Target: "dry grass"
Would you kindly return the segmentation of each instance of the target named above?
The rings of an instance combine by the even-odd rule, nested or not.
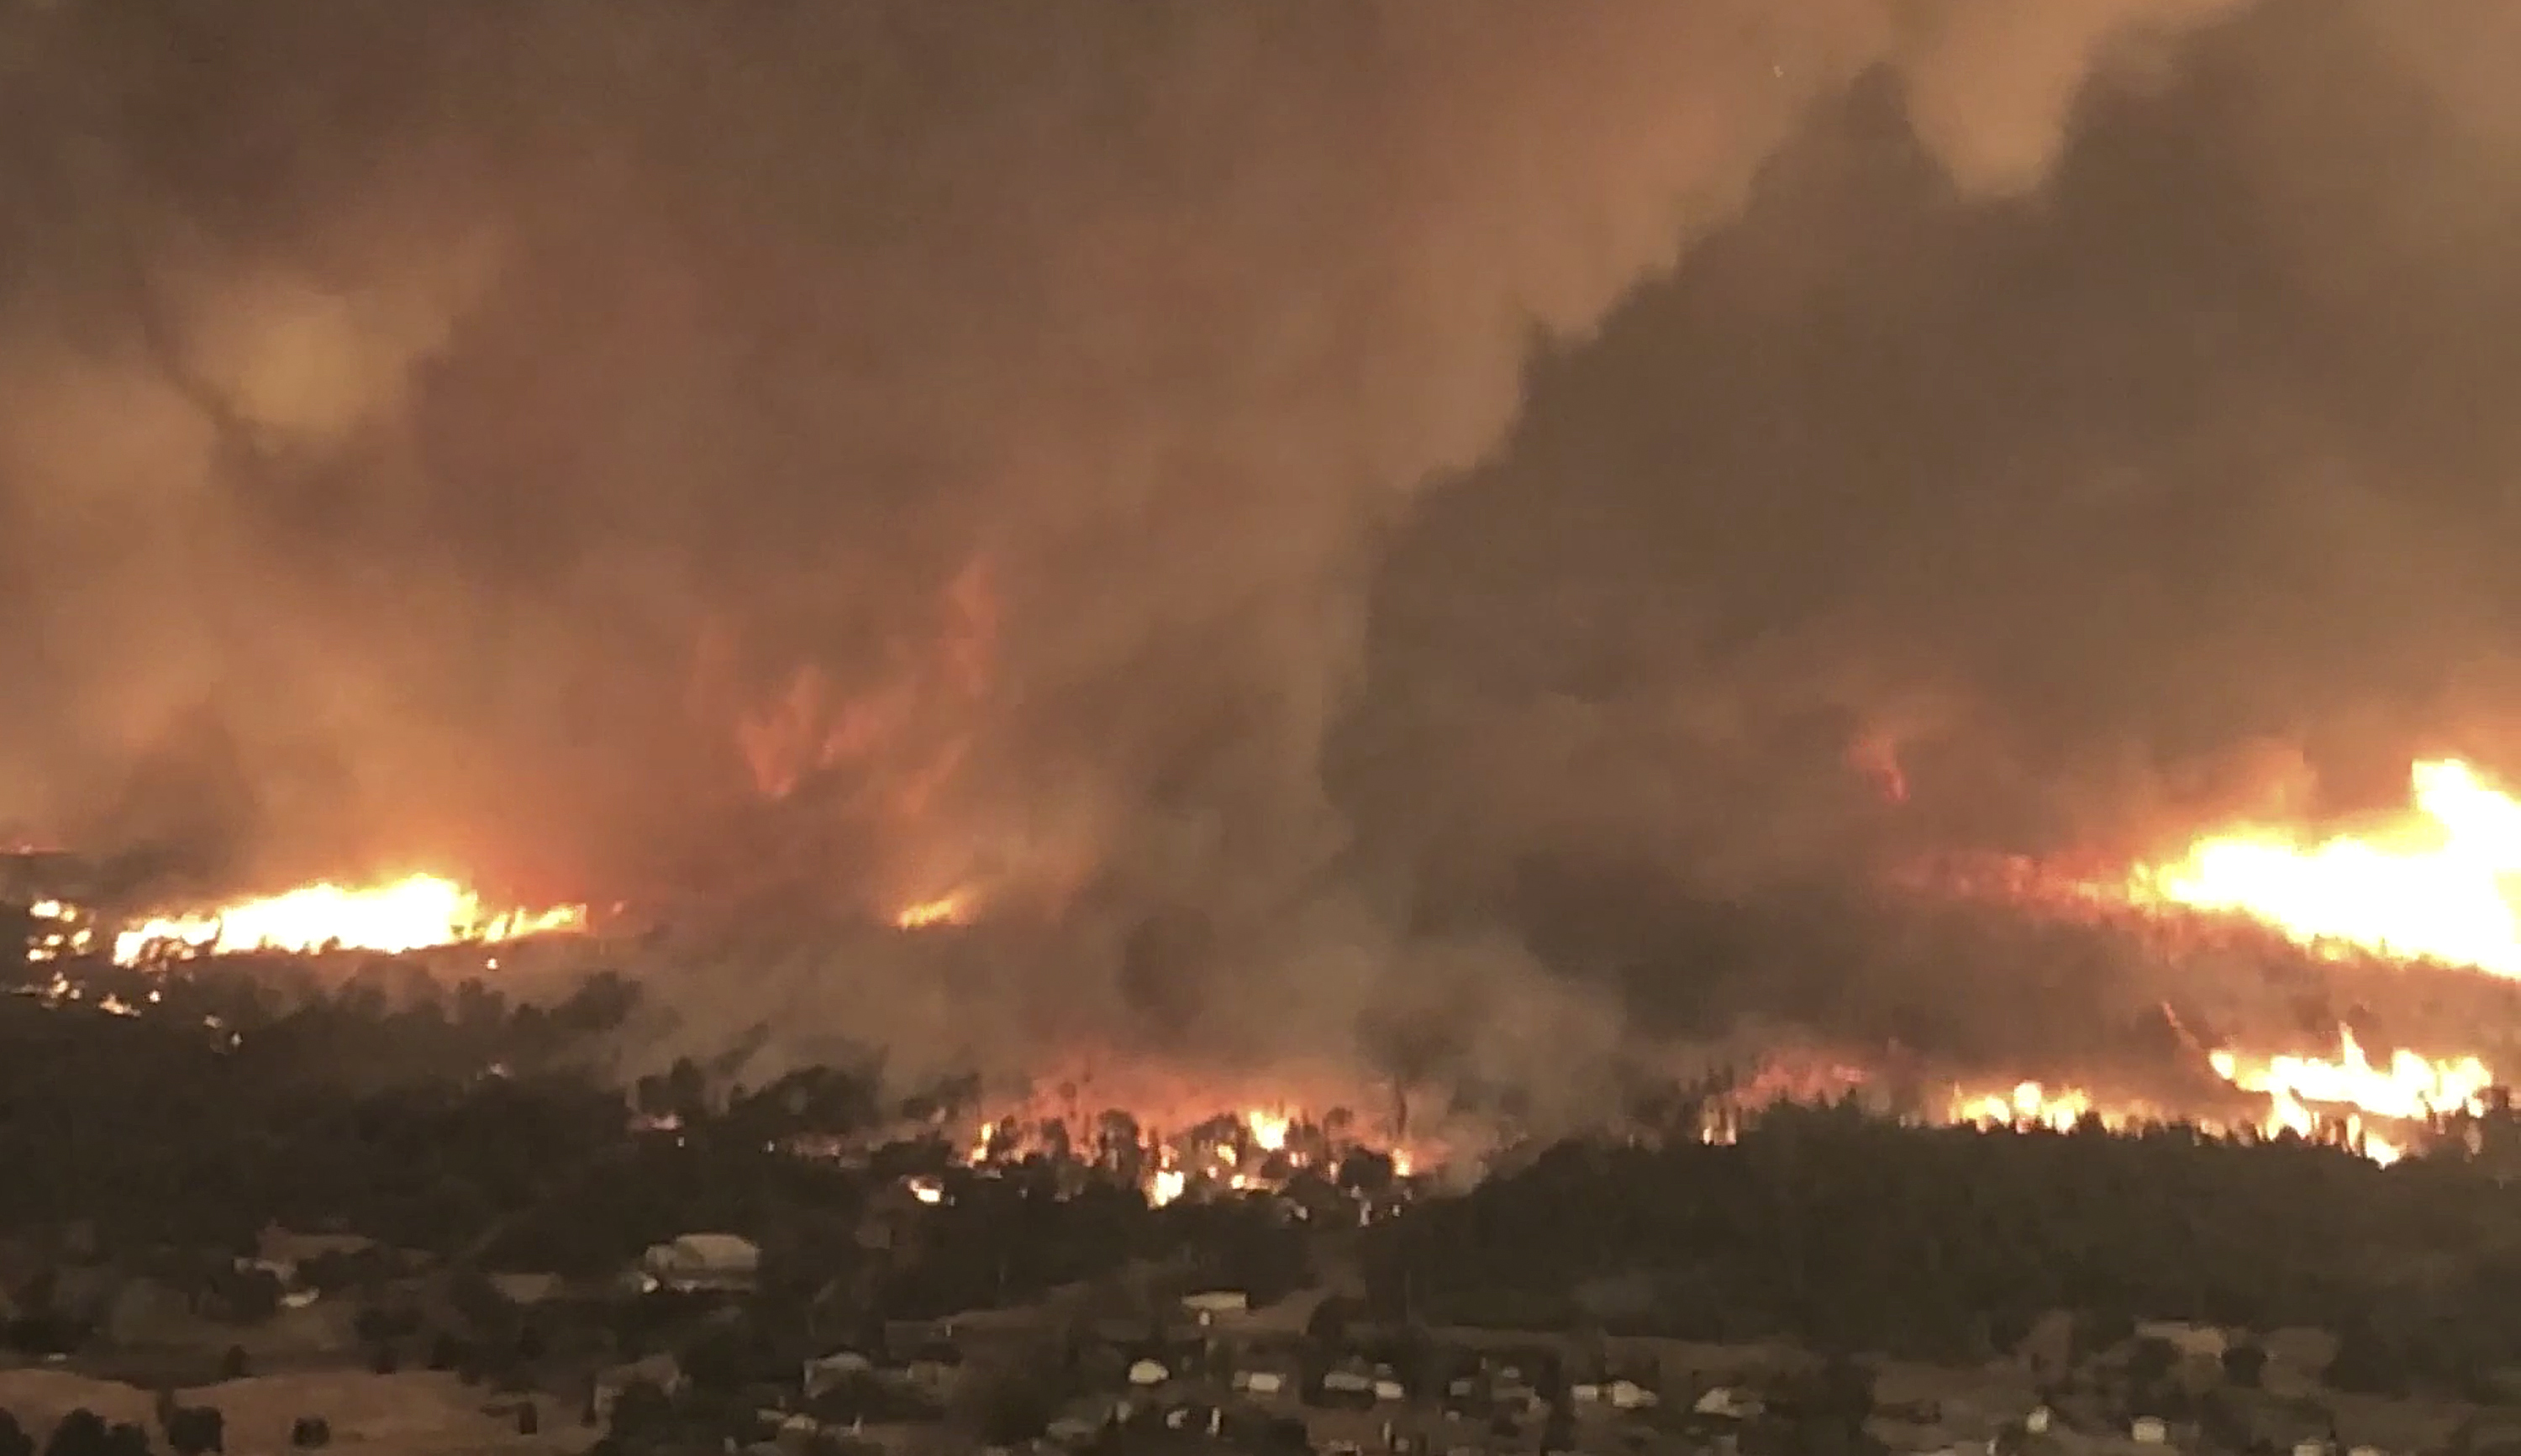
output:
[[[229,1450],[286,1451],[293,1424],[300,1417],[320,1417],[329,1423],[335,1445],[360,1445],[430,1456],[439,1453],[545,1453],[574,1451],[586,1445],[594,1433],[579,1425],[575,1412],[542,1400],[543,1434],[518,1436],[511,1418],[486,1412],[494,1397],[447,1373],[413,1372],[383,1376],[361,1370],[257,1376],[186,1390],[177,1397],[187,1405],[215,1405],[225,1417]],[[0,1403],[38,1438],[71,1409],[84,1406],[111,1422],[154,1423],[154,1395],[138,1388],[39,1366],[0,1372]]]

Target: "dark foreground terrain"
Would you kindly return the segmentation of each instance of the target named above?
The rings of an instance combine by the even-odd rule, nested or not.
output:
[[[319,995],[223,970],[148,975],[94,969],[0,1000],[0,1315],[19,1374],[0,1381],[24,1438],[81,1451],[206,1448],[205,1410],[310,1447],[342,1434],[413,1448],[477,1449],[485,1439],[693,1453],[760,1444],[1370,1444],[1454,1450],[1942,1447],[1959,1439],[2128,1441],[2292,1452],[2301,1442],[2493,1446],[2504,1402],[2521,1399],[2521,1204],[2507,1115],[2447,1130],[2446,1151],[2385,1169],[2325,1146],[2217,1141],[2177,1127],[2131,1136],[1919,1129],[1838,1109],[1777,1109],[1724,1147],[1685,1138],[1553,1148],[1460,1196],[1414,1190],[1370,1158],[1299,1172],[1262,1191],[1151,1206],[1134,1183],[1087,1155],[971,1169],[954,1158],[958,1087],[888,1088],[863,1070],[812,1070],[748,1091],[689,1064],[620,1088],[604,1072],[606,1037],[635,1003],[635,987],[601,976],[554,1007],[513,1006],[481,985],[388,999],[372,980]]]

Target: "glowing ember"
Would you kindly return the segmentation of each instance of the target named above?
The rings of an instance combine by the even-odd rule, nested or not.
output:
[[[963,924],[968,912],[968,895],[960,889],[935,898],[914,903],[899,910],[894,917],[894,923],[897,929],[909,931]]]
[[[113,955],[117,964],[132,965],[154,954],[227,954],[265,950],[304,953],[334,947],[392,954],[458,943],[506,941],[540,933],[583,928],[584,907],[569,906],[537,911],[485,913],[476,895],[449,881],[417,874],[390,885],[354,889],[321,884],[199,914],[154,919],[116,935]]]
[[[2411,773],[2415,813],[2370,836],[2341,836],[2315,842],[2279,831],[2249,829],[2203,838],[2177,863],[2138,870],[2129,887],[2135,900],[2245,915],[2266,923],[2307,945],[2346,943],[2383,954],[2469,965],[2502,976],[2521,977],[2521,927],[2508,887],[2521,871],[2521,805],[2458,760],[2418,762]]]

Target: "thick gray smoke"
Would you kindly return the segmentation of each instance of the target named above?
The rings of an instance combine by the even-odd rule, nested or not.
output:
[[[2491,408],[2512,362],[2508,109],[2482,56],[2497,7],[2251,7],[2201,0],[1666,0],[927,4],[109,4],[22,2],[0,14],[0,591],[20,628],[0,641],[0,810],[36,836],[160,853],[177,871],[236,883],[431,865],[529,893],[762,893],[839,915],[964,890],[989,923],[973,934],[824,943],[783,925],[676,954],[719,1018],[1010,1062],[1045,1038],[1175,1043],[1555,1080],[1627,1035],[1633,1008],[1535,962],[1588,864],[1691,893],[1833,879],[1876,841],[2123,831],[2094,806],[2162,802],[2237,742],[2405,755],[2402,727],[2483,724],[2511,684],[2488,652],[2509,603],[2492,548],[2520,433]],[[1843,762],[1857,739],[1896,749],[1915,795],[1896,826]]]

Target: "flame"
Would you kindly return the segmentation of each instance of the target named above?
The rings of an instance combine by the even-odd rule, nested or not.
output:
[[[1391,1130],[1349,1110],[1350,1097],[1310,1105],[1330,1109],[1316,1116],[1303,1101],[1220,1086],[1157,1062],[1134,1062],[1054,1084],[1036,1084],[1021,1098],[945,1115],[976,1122],[961,1140],[964,1162],[981,1168],[1019,1163],[1036,1156],[1078,1160],[1125,1176],[1155,1205],[1282,1189],[1300,1174],[1334,1175],[1352,1151],[1374,1151],[1389,1157],[1398,1177],[1444,1165],[1446,1149],[1423,1140],[1406,1145]]]
[[[2077,1088],[2051,1091],[2040,1082],[2025,1080],[2006,1093],[1989,1094],[1955,1093],[1948,1117],[1951,1122],[1992,1127],[2043,1128],[2061,1132],[2070,1130],[2087,1115],[2099,1115],[2106,1125],[2123,1120],[2123,1113],[2097,1109],[2090,1095]]]
[[[2341,1030],[2338,1060],[2279,1055],[2248,1062],[2225,1050],[2212,1053],[2209,1061],[2218,1074],[2240,1090],[2268,1095],[2272,1103],[2269,1131],[2284,1127],[2308,1135],[2317,1127],[2314,1103],[2348,1108],[2360,1114],[2399,1120],[2419,1120],[2460,1113],[2481,1114],[2496,1077],[2477,1057],[2434,1061],[2403,1048],[2393,1053],[2387,1067],[2374,1067],[2350,1028]]]
[[[2288,1131],[2307,1138],[2337,1141],[2385,1166],[2404,1156],[2404,1146],[2371,1124],[2419,1124],[2463,1114],[2484,1115],[2489,1091],[2498,1084],[2493,1072],[2475,1056],[2432,1060],[2406,1048],[2394,1051],[2386,1066],[2373,1063],[2350,1028],[2340,1028],[2337,1058],[2292,1055],[2252,1056],[2222,1048],[2208,1053],[2209,1068],[2235,1091],[2267,1098],[2267,1109],[2256,1121],[2237,1124],[2190,1118],[2208,1132],[2253,1131],[2271,1137]],[[1947,1119],[1976,1126],[2066,1131],[2089,1115],[2111,1129],[2173,1119],[2162,1109],[2143,1103],[2105,1103],[2081,1088],[2050,1089],[2036,1081],[2022,1081],[2007,1093],[1953,1092]]]
[[[912,903],[898,910],[892,919],[898,930],[909,931],[965,924],[969,911],[969,893],[959,889],[937,897]]]
[[[1254,1145],[1264,1152],[1273,1153],[1284,1150],[1294,1119],[1279,1114],[1258,1111],[1250,1111],[1244,1114],[1244,1123]]]
[[[333,946],[391,954],[466,942],[495,942],[584,927],[583,906],[485,914],[477,895],[449,881],[428,875],[414,875],[387,885],[360,889],[316,883],[268,898],[243,902],[201,913],[152,919],[115,936],[115,962],[128,966],[171,947],[184,954],[226,954],[264,950],[305,953]]]
[[[2521,979],[2521,803],[2466,762],[2440,758],[2411,765],[2411,808],[2358,833],[2320,833],[2246,824],[2196,837],[2176,859],[2145,865],[1963,853],[1921,858],[1892,871],[1893,887],[1944,899],[1986,900],[2058,921],[2107,925],[2184,951],[2198,931],[2220,920],[2226,930],[2292,941],[2314,955],[2344,958],[2351,949],[2394,959],[2440,962]],[[2025,1081],[2001,1090],[1953,1087],[1944,1113],[1949,1121],[1973,1125],[2064,1129],[2088,1116],[2111,1128],[2181,1120],[2210,1133],[2285,1134],[2344,1145],[2379,1163],[2396,1161],[2427,1124],[2486,1114],[2498,1075],[2480,1057],[2396,1049],[2378,1063],[2342,1024],[2334,1055],[2280,1054],[2200,1043],[2173,1020],[2174,1028],[2234,1094],[2264,1100],[2260,1109],[2230,1121],[2228,1105],[2207,1115],[2102,1097],[2093,1090]],[[1739,1116],[1726,1108],[1704,1130],[1711,1142],[1730,1139]]]
[[[2201,838],[2176,863],[2138,869],[2131,878],[2129,895],[2138,901],[2254,917],[2308,946],[2347,944],[2394,957],[2427,959],[2475,967],[2499,976],[2521,977],[2521,925],[2508,885],[2521,871],[2521,805],[2457,759],[2417,762],[2410,773],[2414,812],[2368,836],[2337,836],[2315,842],[2276,829],[2247,828]]]

